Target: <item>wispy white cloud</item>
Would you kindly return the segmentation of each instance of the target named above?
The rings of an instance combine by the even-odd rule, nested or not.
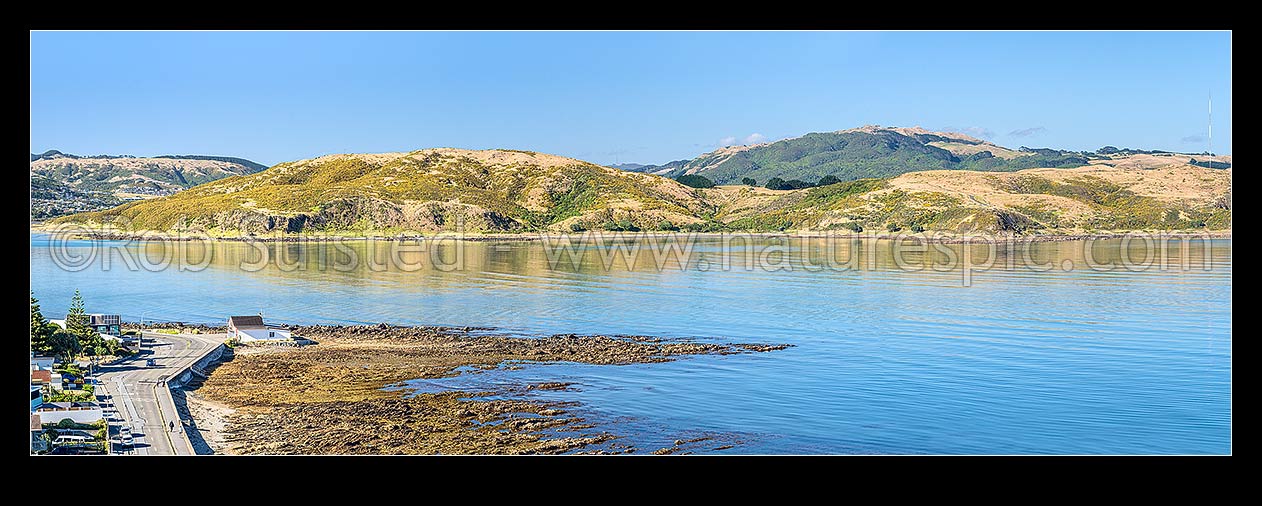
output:
[[[1039,126],[1011,131],[1008,135],[1018,137],[1026,137],[1035,136],[1046,132],[1047,128],[1040,126]]]
[[[743,137],[733,136],[728,136],[721,138],[718,142],[719,147],[725,147],[740,144],[744,145],[765,142],[768,137],[760,133],[755,132]]]
[[[1195,143],[1203,143],[1207,140],[1204,136],[1200,135],[1189,135],[1191,136],[1186,136],[1181,139],[1182,142],[1190,144]]]

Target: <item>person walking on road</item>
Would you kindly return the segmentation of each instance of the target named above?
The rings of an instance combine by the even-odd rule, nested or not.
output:
[[[174,432],[174,421],[169,421],[169,432]]]

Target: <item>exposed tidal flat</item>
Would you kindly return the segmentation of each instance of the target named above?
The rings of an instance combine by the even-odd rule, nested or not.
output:
[[[728,345],[673,341],[640,336],[597,336],[557,335],[535,338],[489,334],[483,329],[375,326],[308,326],[295,329],[296,333],[319,343],[301,348],[265,347],[238,347],[232,360],[217,367],[192,395],[193,415],[199,426],[213,427],[207,444],[218,452],[242,454],[538,454],[583,451],[605,453],[671,453],[723,447],[728,437],[683,438],[664,448],[639,448],[635,442],[620,441],[617,424],[596,424],[583,418],[576,403],[505,397],[537,390],[564,390],[571,385],[561,382],[540,382],[487,391],[414,392],[402,382],[453,376],[462,368],[491,369],[552,362],[610,365],[668,362],[685,355],[725,355],[781,350],[785,345],[747,344]]]
[[[465,409],[491,421],[500,415],[523,427],[544,422],[528,411],[494,414],[521,401],[592,427],[532,440],[523,432],[520,451],[623,451],[613,444],[634,446],[638,454],[670,450],[681,440],[683,453],[942,453],[1215,454],[1231,449],[1231,239],[1175,240],[1156,252],[1142,240],[1109,239],[1038,242],[997,249],[993,262],[974,244],[974,269],[940,269],[944,260],[964,258],[963,244],[896,255],[892,241],[828,242],[824,237],[784,242],[769,237],[725,247],[721,238],[700,238],[685,262],[673,254],[659,264],[646,243],[633,261],[607,256],[613,245],[581,244],[573,261],[550,254],[542,241],[442,242],[425,251],[376,249],[372,242],[346,245],[360,261],[336,267],[345,254],[335,243],[265,243],[267,262],[258,263],[258,246],[242,242],[186,243],[165,267],[163,243],[131,241],[48,241],[46,236],[31,235],[31,282],[47,313],[61,313],[77,287],[92,311],[119,312],[126,320],[159,319],[221,326],[227,315],[262,313],[270,323],[492,327],[491,336],[655,336],[663,343],[762,343],[794,345],[774,352],[678,356],[676,361],[609,365],[572,359],[508,361],[493,369],[445,361],[439,378],[404,365],[379,377],[374,361],[364,357],[358,396],[380,405],[381,414],[409,404],[433,404],[412,413],[448,413]],[[335,349],[338,338],[326,338],[317,346],[291,351],[243,349],[222,371],[250,364],[256,351],[263,363]],[[545,440],[618,437],[565,450]],[[359,415],[345,404],[303,424]],[[212,408],[237,409],[202,390],[191,393]],[[261,431],[268,419],[239,418],[229,426]],[[283,385],[269,387],[276,406],[292,400]],[[56,257],[67,252],[82,259],[67,269]],[[457,405],[469,401],[503,402],[476,408]],[[314,355],[304,367],[327,372]],[[815,267],[831,254],[838,260],[832,267]],[[239,451],[283,452],[260,445]],[[284,434],[308,437],[296,424]],[[318,434],[343,434],[348,425]],[[286,415],[302,421],[301,410]]]

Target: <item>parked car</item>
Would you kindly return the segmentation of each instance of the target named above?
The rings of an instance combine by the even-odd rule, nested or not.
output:
[[[90,440],[87,437],[78,435],[60,435],[54,440],[54,444],[61,445],[80,445],[85,444]]]
[[[134,443],[133,437],[129,434],[125,434],[120,437],[119,441],[119,445],[123,447],[132,447]]]
[[[155,366],[156,364],[155,360],[151,358],[150,358],[146,360],[146,366],[151,367]]]
[[[120,434],[130,437],[131,427],[126,425],[122,425],[124,426],[120,426],[119,430]]]

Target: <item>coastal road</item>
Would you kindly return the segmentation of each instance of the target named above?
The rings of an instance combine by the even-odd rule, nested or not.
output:
[[[197,360],[213,347],[223,342],[224,335],[166,334],[143,332],[141,352],[134,357],[100,367],[98,373],[99,387],[111,395],[115,407],[132,431],[135,445],[134,453],[144,455],[192,455],[192,449],[184,435],[179,416],[169,396],[162,393],[167,387],[162,383]],[[172,420],[176,425],[175,432],[169,429]],[[151,358],[155,365],[146,365]]]

